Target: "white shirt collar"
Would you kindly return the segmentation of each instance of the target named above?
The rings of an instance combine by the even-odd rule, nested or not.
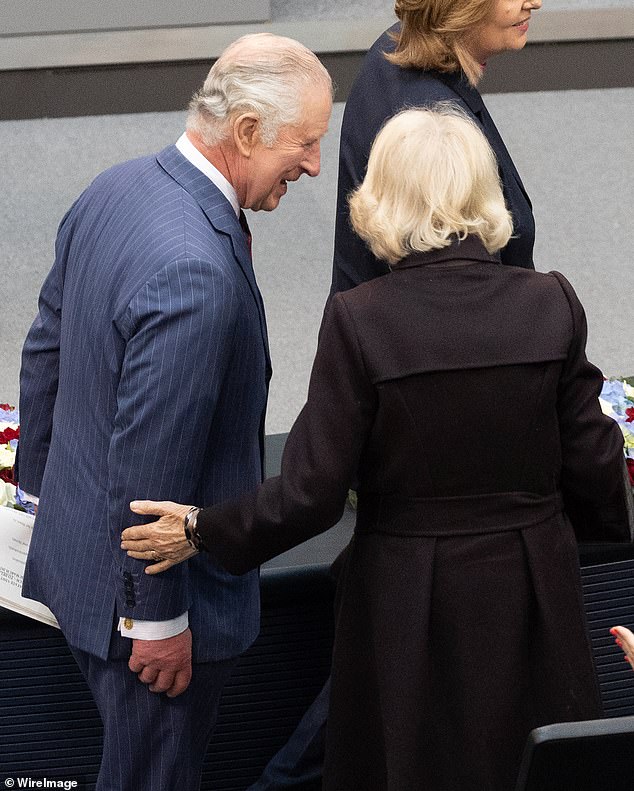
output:
[[[233,208],[238,217],[240,213],[240,206],[238,197],[236,191],[230,183],[218,169],[194,146],[185,133],[183,133],[176,143],[176,147],[187,160],[209,178],[228,200]]]

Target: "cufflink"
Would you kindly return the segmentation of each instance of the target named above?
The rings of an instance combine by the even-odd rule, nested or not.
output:
[[[123,625],[126,630],[131,630],[134,626],[134,620],[131,618],[124,618]]]

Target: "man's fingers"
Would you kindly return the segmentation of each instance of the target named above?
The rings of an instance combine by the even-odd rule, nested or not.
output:
[[[149,691],[157,693],[162,693],[170,690],[174,683],[175,679],[175,674],[172,672],[163,670],[159,672],[153,683],[149,687]]]
[[[175,697],[183,693],[188,688],[192,675],[191,671],[179,671],[175,676],[174,681],[171,687],[167,692],[167,696],[171,698]]]
[[[134,673],[139,674],[146,664],[142,660],[135,658],[134,653],[130,657],[128,664],[129,669]]]
[[[141,682],[145,684],[154,684],[159,674],[158,668],[146,666],[138,673],[138,677]]]

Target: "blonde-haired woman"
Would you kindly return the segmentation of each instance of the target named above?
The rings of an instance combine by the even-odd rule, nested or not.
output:
[[[498,252],[512,234],[492,152],[478,127],[454,108],[409,110],[389,121],[375,142],[364,183],[351,199],[351,217],[358,232],[394,271],[332,298],[323,322],[307,402],[288,436],[280,477],[268,480],[251,496],[237,502],[199,510],[171,503],[134,502],[134,512],[161,516],[157,523],[125,530],[122,546],[138,559],[165,558],[147,571],[160,572],[194,553],[185,536],[185,516],[190,540],[234,573],[240,573],[332,526],[341,517],[351,479],[358,472],[358,515],[355,533],[340,579],[323,789],[327,791],[508,791],[513,787],[524,741],[531,728],[556,721],[597,717],[601,707],[582,607],[575,538],[561,505],[561,484],[597,506],[610,505],[613,530],[627,532],[620,430],[598,407],[601,373],[586,360],[584,311],[564,277],[500,265]]]
[[[349,200],[352,225],[376,257],[394,266],[414,251],[421,253],[442,249],[471,235],[477,236],[488,252],[494,254],[507,245],[513,229],[511,217],[501,197],[495,158],[490,146],[483,144],[481,131],[454,104],[438,104],[434,112],[404,111],[393,118],[376,140],[372,150],[372,164],[363,183]]]
[[[370,49],[347,98],[341,131],[332,292],[342,291],[386,272],[385,262],[375,256],[354,232],[349,220],[348,195],[363,179],[372,142],[385,121],[404,108],[426,106],[442,101],[451,101],[459,105],[480,127],[494,151],[506,202],[513,219],[514,234],[501,252],[502,264],[532,268],[535,227],[531,203],[510,155],[477,88],[487,61],[501,52],[521,50],[526,43],[532,13],[541,7],[542,0],[395,0],[395,10],[400,21],[383,34]]]

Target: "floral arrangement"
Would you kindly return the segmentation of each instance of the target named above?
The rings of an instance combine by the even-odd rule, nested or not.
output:
[[[626,379],[616,378],[608,378],[604,382],[599,400],[603,412],[617,422],[624,436],[625,455],[631,483],[634,488],[634,377]]]
[[[0,404],[0,505],[11,505],[15,504],[16,483],[13,476],[13,470],[16,450],[19,437],[19,419],[17,410],[8,404]]]
[[[33,513],[34,508],[33,504],[23,500],[20,491],[14,478],[14,468],[15,458],[19,436],[19,416],[17,408],[5,403],[0,405],[0,506],[6,506]]]

